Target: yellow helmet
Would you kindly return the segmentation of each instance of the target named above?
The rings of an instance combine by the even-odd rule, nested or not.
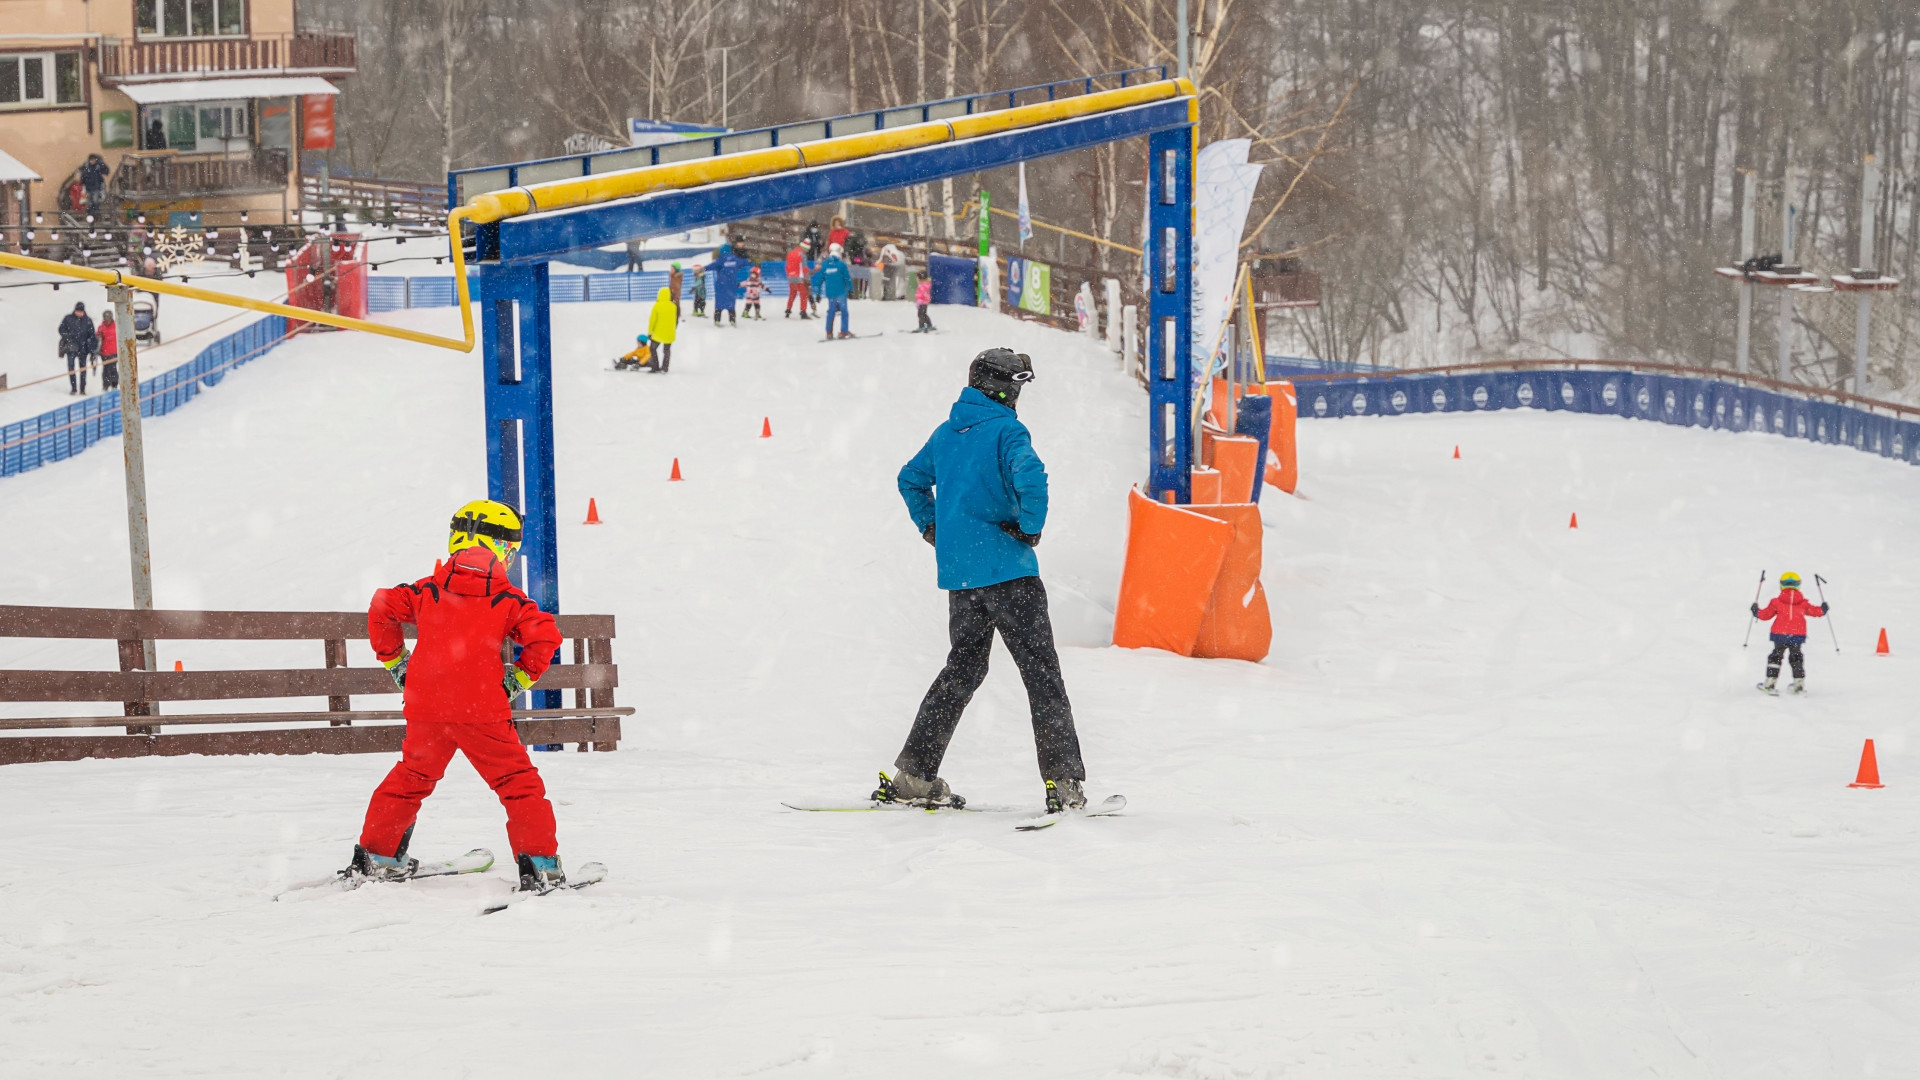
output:
[[[457,511],[450,524],[451,532],[448,548],[450,554],[478,546],[485,547],[505,566],[510,566],[522,540],[523,524],[520,515],[510,506],[491,500],[476,500],[466,504]]]

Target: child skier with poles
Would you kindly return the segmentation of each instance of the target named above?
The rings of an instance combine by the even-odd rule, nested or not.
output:
[[[1795,572],[1785,572],[1779,579],[1781,592],[1763,608],[1754,602],[1750,609],[1755,620],[1773,619],[1770,638],[1774,646],[1767,659],[1766,678],[1756,686],[1761,692],[1778,696],[1776,686],[1783,656],[1789,659],[1794,678],[1790,689],[1793,694],[1805,694],[1805,672],[1802,648],[1807,636],[1805,619],[1824,617],[1831,608],[1826,602],[1814,606],[1800,591],[1801,580]]]

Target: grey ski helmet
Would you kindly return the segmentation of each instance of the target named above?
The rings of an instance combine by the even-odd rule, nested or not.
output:
[[[997,401],[1010,406],[1014,405],[1024,384],[1034,379],[1031,357],[1000,346],[983,351],[975,357],[970,366],[968,385]]]

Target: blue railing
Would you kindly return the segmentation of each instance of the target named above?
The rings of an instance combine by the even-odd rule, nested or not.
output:
[[[574,274],[553,274],[549,276],[549,302],[652,302],[670,280],[666,271],[650,271],[638,273]],[[374,313],[425,307],[450,307],[456,304],[452,277],[404,277],[388,275],[368,276],[368,311]],[[761,263],[765,298],[784,298],[788,292],[784,263],[773,261]],[[691,301],[693,272],[685,273],[680,301],[684,307]],[[709,297],[713,292],[709,271]]]
[[[119,436],[121,429],[120,394],[105,392],[28,419],[0,426],[0,477],[9,476],[73,456],[100,441]],[[288,339],[285,318],[269,315],[207,346],[192,360],[141,382],[140,407],[142,417],[163,416],[193,399],[203,388],[217,385],[229,370],[259,356]]]
[[[447,177],[448,209],[460,206],[475,195],[555,180],[606,173],[911,125],[1094,92],[1145,81],[1165,81],[1167,67],[1159,65],[891,108],[671,142],[452,171]]]
[[[1701,376],[1620,370],[1542,370],[1302,380],[1295,384],[1300,418],[1336,418],[1528,408],[1626,417],[1683,426],[1735,431],[1757,431],[1839,445],[1920,465],[1920,424],[1920,412],[1888,403],[1830,400],[1812,387],[1803,392],[1746,385]]]

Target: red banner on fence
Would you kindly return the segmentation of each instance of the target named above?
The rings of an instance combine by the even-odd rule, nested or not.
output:
[[[332,96],[304,96],[302,100],[302,150],[317,150],[332,149],[335,145],[334,100]]]

